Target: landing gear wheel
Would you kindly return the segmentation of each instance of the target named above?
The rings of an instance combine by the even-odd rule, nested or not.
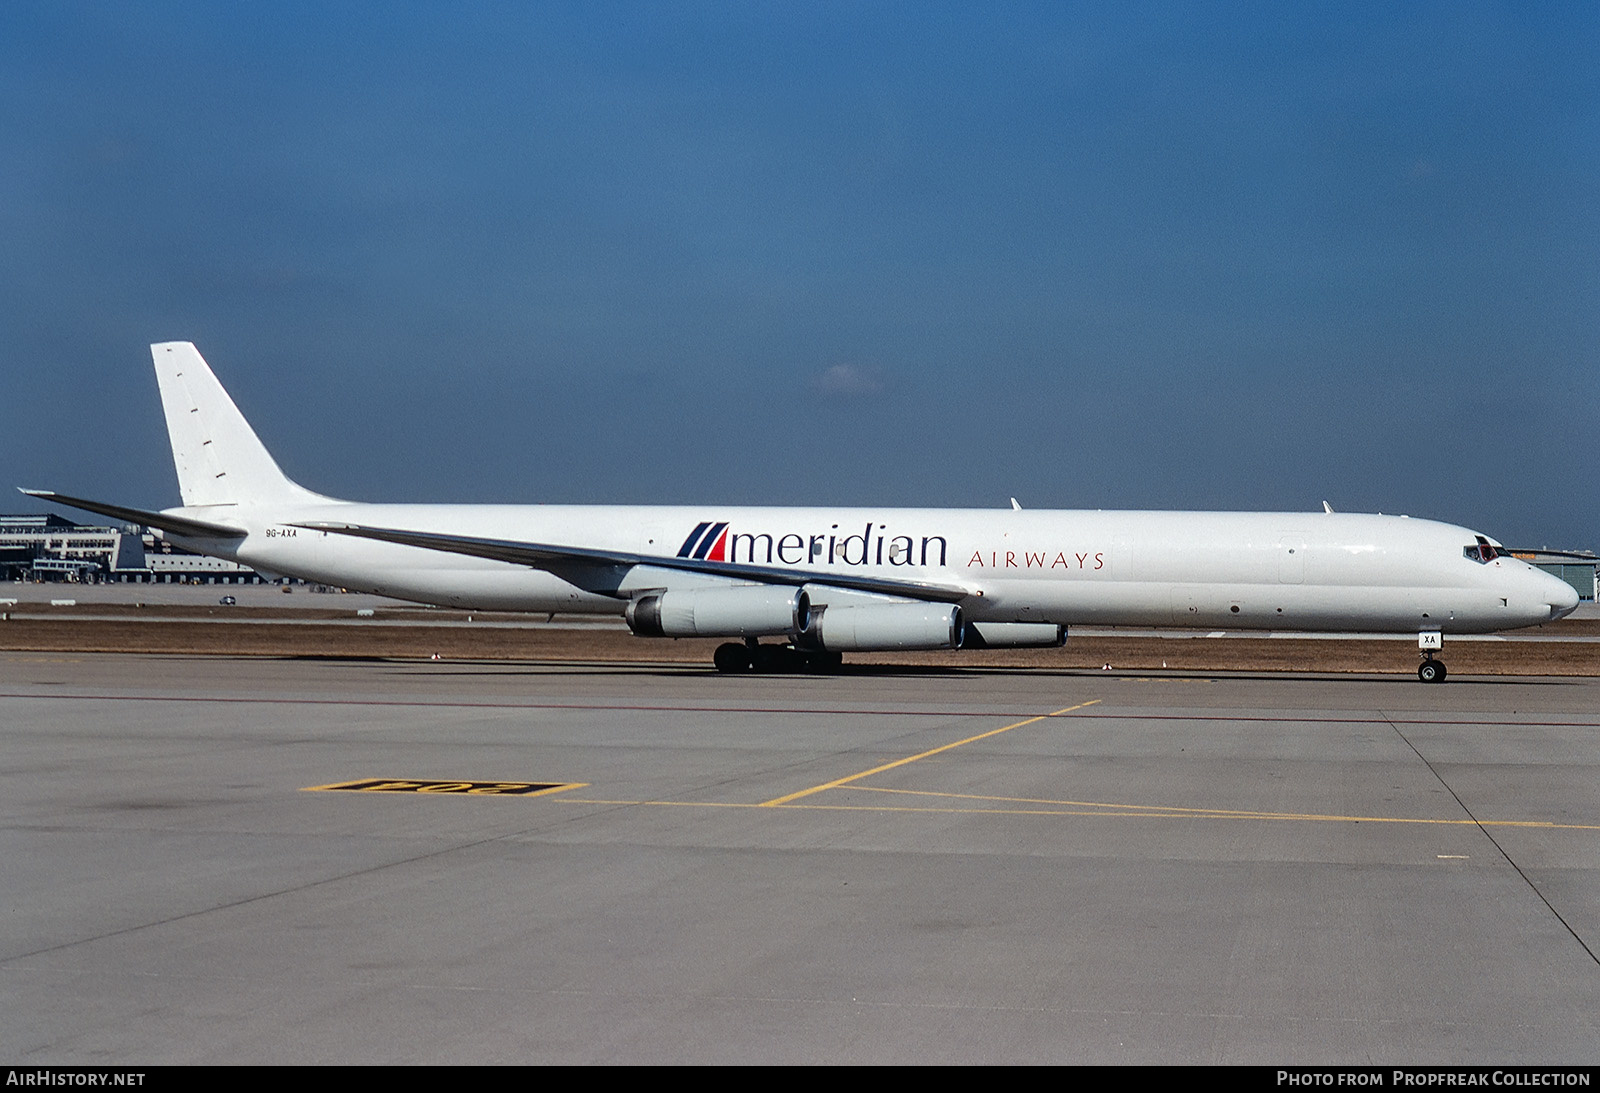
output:
[[[1447,674],[1446,666],[1440,661],[1429,659],[1422,662],[1418,669],[1418,678],[1425,683],[1441,683],[1445,681]]]
[[[770,644],[754,646],[751,657],[753,670],[760,673],[780,673],[794,670],[795,656],[791,651],[784,647]]]
[[[718,646],[714,653],[713,660],[715,666],[720,672],[729,673],[746,672],[752,669],[752,659],[750,649],[742,643],[729,642]]]

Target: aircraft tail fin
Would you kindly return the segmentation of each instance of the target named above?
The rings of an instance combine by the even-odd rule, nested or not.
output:
[[[265,503],[313,503],[331,501],[294,483],[280,469],[192,343],[187,342],[154,343],[151,348],[184,507]]]

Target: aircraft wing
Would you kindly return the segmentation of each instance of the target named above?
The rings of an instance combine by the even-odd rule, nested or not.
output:
[[[137,509],[79,498],[51,491],[20,489],[23,494],[46,501],[104,515],[120,521],[148,526],[184,535],[205,538],[242,538],[247,534],[244,530],[210,522],[153,511]]]
[[[490,539],[354,525],[346,523],[304,521],[296,527],[505,562],[545,570],[602,565],[625,566],[642,565],[772,584],[799,586],[812,583],[933,602],[956,603],[973,594],[966,588],[932,582],[710,561],[687,558],[671,558],[625,552]]]

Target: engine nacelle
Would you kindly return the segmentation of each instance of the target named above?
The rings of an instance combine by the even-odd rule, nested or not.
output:
[[[808,595],[803,589],[783,586],[741,586],[652,593],[634,598],[624,611],[627,624],[635,635],[650,637],[751,637],[799,633],[808,625],[811,614]]]
[[[969,622],[963,627],[961,649],[1036,647],[1060,647],[1066,641],[1066,627],[1059,624],[1002,622]]]
[[[796,644],[801,648],[831,652],[948,649],[958,647],[962,630],[961,609],[955,605],[920,603],[894,603],[882,605],[845,607],[837,606],[818,608],[811,612],[810,624],[799,632]]]

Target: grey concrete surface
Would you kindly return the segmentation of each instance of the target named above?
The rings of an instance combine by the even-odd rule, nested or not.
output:
[[[838,677],[726,677],[686,668],[58,655],[0,653],[0,1058],[9,1063],[599,1062],[1594,1063],[1600,1047],[1600,679],[1457,679],[1436,688],[1398,677],[1166,676],[963,669],[860,672]],[[537,798],[309,791],[307,787],[363,778],[549,781],[584,785]]]

